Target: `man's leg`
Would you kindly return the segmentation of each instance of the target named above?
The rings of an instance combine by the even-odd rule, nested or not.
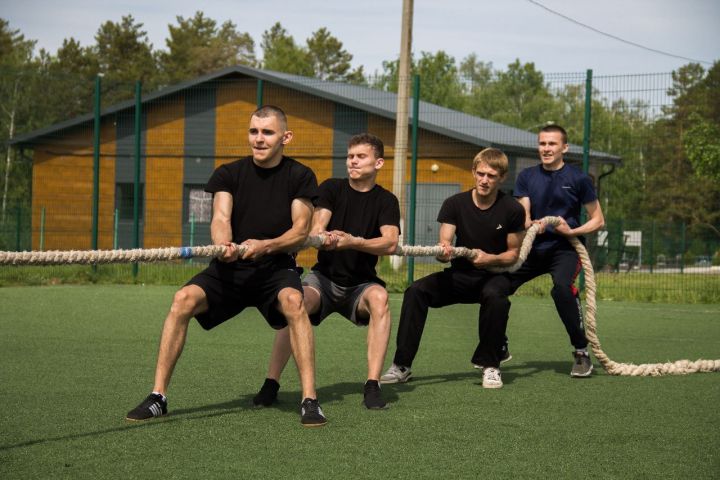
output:
[[[368,328],[367,342],[368,380],[379,380],[381,371],[384,364],[391,328],[391,320],[388,302],[388,295],[386,289],[378,285],[372,285],[364,290],[358,306],[358,311],[361,315],[370,317]]]
[[[480,339],[478,347],[472,359],[473,363],[483,367],[483,388],[499,388],[503,386],[499,369],[501,359],[499,352],[505,340],[505,334],[510,308],[510,303],[508,299],[509,288],[509,279],[503,275],[492,275],[480,288],[480,307],[478,328]]]
[[[575,348],[573,366],[570,375],[574,377],[587,377],[591,375],[593,368],[587,349],[588,342],[584,330],[582,307],[579,296],[579,291],[574,283],[581,268],[581,264],[576,252],[572,250],[556,250],[554,254],[550,270],[554,285],[551,292],[556,308],[570,338],[571,343]]]
[[[165,394],[175,367],[184,347],[189,322],[192,317],[207,310],[208,306],[204,290],[196,285],[188,285],[177,291],[174,297],[172,305],[163,325],[155,374],[155,381],[153,390],[158,393]]]
[[[279,309],[288,321],[291,349],[296,362],[303,390],[303,398],[316,398],[315,382],[314,349],[314,334],[303,301],[302,293],[292,288],[284,288],[278,293]]]
[[[261,389],[253,399],[254,406],[270,406],[276,401],[279,388],[279,380],[284,369],[292,353],[290,337],[289,326],[276,331],[273,343],[267,376]],[[319,309],[320,301],[320,295],[314,288],[303,286],[305,307],[309,314],[315,313]]]
[[[588,343],[584,331],[582,309],[579,296],[579,291],[574,283],[581,269],[581,264],[576,252],[569,250],[556,250],[550,268],[553,284],[551,292],[556,308],[570,338],[571,344],[578,350],[586,349]]]
[[[397,347],[392,366],[381,376],[381,383],[396,383],[408,381],[411,377],[410,368],[418,350],[429,308],[437,308],[459,302],[455,291],[454,276],[457,272],[453,273],[450,268],[430,275],[412,283],[405,292],[403,300],[396,342]]]
[[[279,310],[286,318],[289,329],[291,346],[301,381],[303,393],[303,400],[301,404],[301,423],[307,427],[315,427],[325,425],[327,421],[318,402],[315,387],[314,335],[303,300],[302,294],[294,288],[286,287],[278,293]]]
[[[176,292],[169,312],[165,320],[161,335],[156,367],[153,391],[141,404],[127,414],[126,419],[137,421],[150,419],[167,413],[167,401],[165,395],[173,372],[185,344],[189,322],[192,317],[208,309],[207,299],[204,290],[196,285],[188,285]]]
[[[367,380],[364,386],[364,405],[370,409],[386,409],[386,403],[382,398],[379,384],[381,371],[384,364],[391,328],[391,320],[389,308],[387,291],[381,285],[372,285],[364,290],[361,296],[358,307],[358,314],[364,317],[369,317],[367,340],[367,351],[368,371]]]
[[[544,273],[548,273],[540,266],[540,261],[537,257],[536,252],[531,251],[525,263],[516,271],[508,274],[510,284],[509,295],[513,294],[524,284]],[[501,363],[509,361],[512,357],[509,350],[509,339],[505,333],[504,338],[500,348],[500,359]],[[475,364],[476,368],[480,368],[480,366]]]

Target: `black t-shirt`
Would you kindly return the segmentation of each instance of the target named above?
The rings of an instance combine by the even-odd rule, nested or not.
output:
[[[524,231],[525,211],[521,204],[512,197],[506,195],[500,190],[494,204],[487,209],[483,210],[477,207],[473,201],[472,190],[453,195],[444,201],[438,214],[437,222],[456,225],[456,238],[455,247],[478,248],[490,254],[499,254],[507,250],[507,234]],[[476,268],[465,258],[459,257],[451,260],[453,268],[465,270]]]
[[[204,190],[211,193],[226,192],[233,194],[233,205],[231,221],[232,241],[238,244],[248,239],[266,239],[277,238],[289,230],[292,226],[291,204],[294,199],[305,198],[315,203],[317,196],[317,180],[312,170],[289,157],[283,157],[279,165],[271,168],[261,168],[254,164],[251,156],[223,165],[215,169]],[[238,261],[242,264],[273,262],[280,266],[295,266],[294,254],[281,253],[263,258],[256,262]]]
[[[317,207],[330,210],[332,215],[327,227],[327,231],[340,230],[358,237],[369,239],[381,236],[380,227],[387,225],[399,227],[400,212],[397,198],[390,192],[377,184],[369,192],[360,192],[353,189],[347,179],[328,179],[320,185]],[[318,251],[318,262],[313,268],[337,284],[344,286],[352,286],[372,281],[385,286],[384,282],[378,278],[376,272],[377,256],[355,250],[343,250],[339,251]]]

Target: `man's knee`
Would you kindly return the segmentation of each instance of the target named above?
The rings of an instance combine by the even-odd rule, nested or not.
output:
[[[196,291],[197,287],[190,285],[182,288],[175,293],[172,304],[171,309],[172,312],[180,315],[189,316],[199,307],[203,300],[203,297]]]
[[[565,285],[555,284],[551,291],[551,295],[554,300],[573,300],[578,298],[579,293],[576,287],[572,285]]]
[[[296,317],[305,311],[303,301],[303,295],[298,290],[291,288],[284,288],[278,295],[278,299],[280,310],[288,319],[290,321],[290,317]]]
[[[386,290],[381,287],[377,286],[368,288],[363,295],[369,306],[374,309],[388,309],[388,295]]]
[[[403,301],[413,299],[423,298],[428,295],[427,289],[423,282],[420,280],[412,283],[405,291],[403,297]]]

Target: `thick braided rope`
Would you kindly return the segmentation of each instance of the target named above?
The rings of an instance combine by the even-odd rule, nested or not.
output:
[[[10,252],[0,251],[0,265],[43,265],[66,264],[98,264],[121,263],[135,263],[139,262],[148,263],[196,257],[215,257],[220,255],[225,251],[225,246],[215,245],[208,246],[160,248],[150,249],[109,250],[67,251],[40,251]]]
[[[99,264],[122,263],[150,263],[181,259],[209,257],[220,257],[224,252],[226,247],[222,245],[207,245],[209,246],[185,247],[175,247],[148,249],[89,250],[85,251],[74,250],[64,251],[28,251],[18,252],[0,251],[0,265],[48,265],[71,264]],[[311,247],[318,248],[322,245],[322,236],[308,238],[303,248]],[[236,245],[241,255],[245,250],[245,245]]]
[[[220,245],[195,247],[180,247],[148,249],[113,250],[22,252],[12,252],[0,251],[0,265],[94,264],[152,262],[203,257],[218,257],[225,251],[225,247]],[[570,241],[578,253],[585,274],[586,292],[585,332],[594,354],[607,372],[612,375],[655,376],[674,374],[720,371],[720,360],[681,360],[665,363],[636,365],[619,363],[610,359],[602,349],[597,335],[596,320],[596,304],[595,297],[596,287],[593,268],[586,249],[574,236]],[[490,269],[496,272],[515,271],[524,263],[530,251],[539,227],[533,224],[528,230],[522,243],[518,260],[512,266]],[[398,246],[394,254],[404,256],[440,256],[444,251],[438,246]],[[465,257],[471,259],[475,254],[472,249],[461,247],[452,247],[451,257]],[[323,242],[323,235],[308,237],[302,248],[319,248]],[[555,226],[559,223],[558,217],[544,217],[545,223]],[[245,249],[245,245],[237,245],[241,255]]]

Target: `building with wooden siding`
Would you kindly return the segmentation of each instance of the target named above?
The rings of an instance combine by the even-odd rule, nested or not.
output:
[[[285,152],[313,169],[320,181],[333,176],[345,177],[346,142],[355,133],[370,132],[384,139],[386,163],[378,178],[380,184],[392,190],[395,132],[396,95],[362,86],[320,81],[312,78],[235,66],[157,92],[143,97],[138,158],[135,134],[135,101],[128,101],[102,110],[100,140],[98,248],[133,248],[133,204],[136,161],[139,157],[140,246],[145,248],[209,244],[210,196],[202,190],[215,167],[250,153],[247,143],[247,126],[251,112],[261,103],[278,105],[286,111],[294,138]],[[479,150],[492,145],[506,151],[512,164],[504,188],[511,191],[517,172],[538,162],[535,134],[420,101],[417,176],[416,244],[435,244],[438,235],[435,217],[443,198],[472,186],[471,161]],[[84,115],[13,139],[14,148],[33,151],[32,210],[33,250],[39,247],[41,233],[45,249],[91,249],[93,194],[93,115]],[[599,152],[590,152],[591,173],[596,177],[603,163],[619,164],[619,158]],[[572,145],[565,159],[580,163],[582,148]],[[407,181],[411,171],[408,159]]]

